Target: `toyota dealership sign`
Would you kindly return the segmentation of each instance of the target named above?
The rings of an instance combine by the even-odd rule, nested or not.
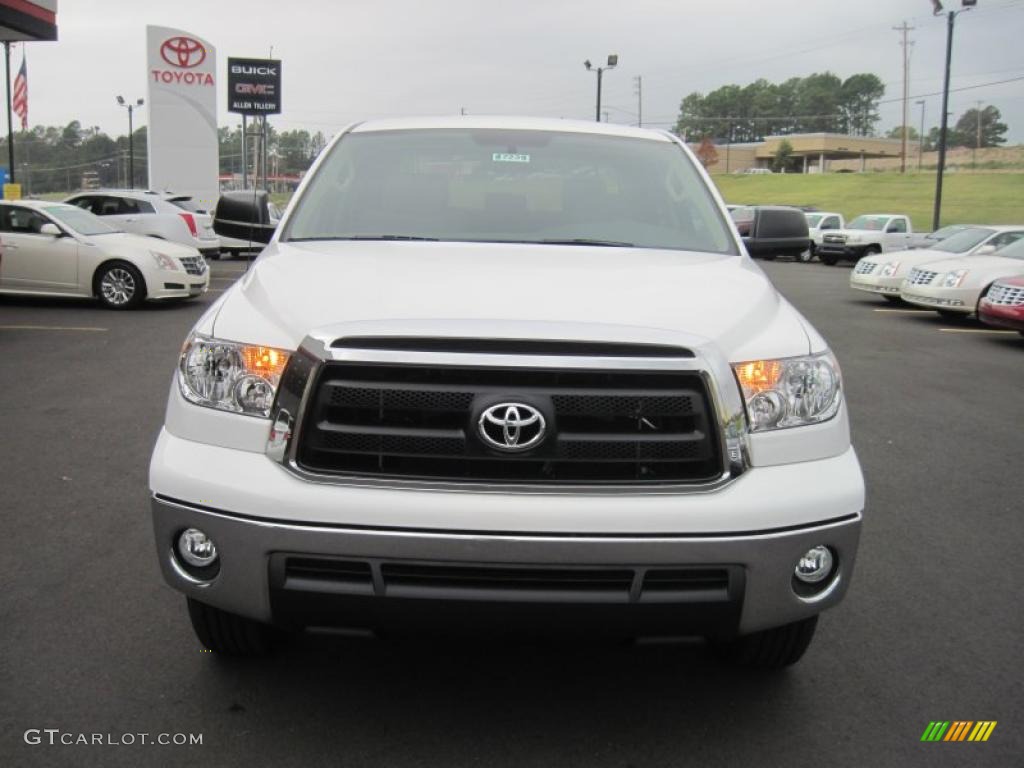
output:
[[[218,195],[218,163],[216,61],[215,49],[203,39],[184,31],[163,27],[147,26],[148,101],[149,114],[148,137],[149,185],[151,189],[186,193],[206,203],[212,211]]]

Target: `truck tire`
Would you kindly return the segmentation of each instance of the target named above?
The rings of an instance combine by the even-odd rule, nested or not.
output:
[[[828,266],[835,266],[838,262],[839,259],[837,255],[829,253],[819,254],[820,261],[824,264]]]
[[[799,661],[807,649],[815,633],[818,615],[809,618],[774,628],[739,637],[733,640],[715,644],[720,656],[728,662],[739,665],[767,670],[780,670]]]
[[[864,258],[874,256],[880,254],[881,252],[880,248],[874,246],[870,246],[864,250],[861,258]]]
[[[815,249],[813,244],[806,250],[795,254],[794,260],[803,263],[809,263],[813,261],[815,257]]]
[[[189,616],[196,636],[204,647],[215,653],[235,657],[256,657],[268,655],[273,649],[279,636],[279,631],[268,625],[236,615],[187,597]]]

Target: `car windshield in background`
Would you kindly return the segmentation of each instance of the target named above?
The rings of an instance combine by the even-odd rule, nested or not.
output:
[[[931,246],[931,250],[953,253],[964,253],[974,248],[994,234],[994,230],[982,228],[969,228],[956,233]]]
[[[814,228],[819,224],[823,217],[823,214],[806,214],[807,223],[810,228]]]
[[[1019,239],[1010,244],[1005,246],[994,253],[994,255],[1001,257],[1016,259],[1024,261],[1024,239]]]
[[[692,161],[672,142],[566,132],[488,129],[439,129],[351,133],[338,142],[318,170],[295,210],[282,240],[419,239],[448,241],[615,245],[737,254],[729,229]]]
[[[86,210],[70,205],[45,206],[44,211],[65,226],[84,236],[93,236],[117,233],[122,231],[109,225],[99,217]]]
[[[881,231],[889,220],[889,217],[879,216],[858,216],[847,225],[847,229],[856,230]]]
[[[947,238],[956,233],[968,228],[968,225],[948,225],[950,226],[943,227],[927,235],[927,239],[934,240],[942,240]]]

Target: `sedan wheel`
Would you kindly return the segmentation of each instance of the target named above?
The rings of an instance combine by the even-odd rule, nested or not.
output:
[[[137,306],[144,299],[145,290],[143,280],[137,269],[127,264],[111,264],[99,276],[97,282],[97,294],[100,299],[108,308],[117,309],[125,309]]]

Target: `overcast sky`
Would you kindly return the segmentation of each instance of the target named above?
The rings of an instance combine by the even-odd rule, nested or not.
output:
[[[206,39],[218,49],[220,124],[239,124],[239,117],[224,112],[223,74],[227,56],[260,57],[270,53],[283,60],[283,113],[270,120],[280,130],[303,127],[330,135],[349,122],[379,116],[467,112],[593,118],[595,75],[584,70],[583,60],[603,61],[610,52],[619,54],[619,67],[605,76],[604,100],[611,122],[637,122],[634,76],[643,76],[643,123],[667,128],[674,122],[682,96],[731,83],[745,84],[761,76],[773,82],[828,69],[843,77],[862,70],[876,73],[886,84],[886,100],[901,97],[901,52],[895,27],[905,20],[912,24],[911,96],[941,92],[946,20],[931,16],[931,0],[719,0],[706,3],[689,0],[315,0],[59,0],[59,42],[29,44],[30,124],[61,125],[75,119],[113,134],[126,132],[126,114],[114,104],[117,93],[133,100],[146,95],[145,25],[177,27]],[[957,17],[952,88],[1024,77],[1024,0],[979,0],[977,9]],[[1024,142],[1024,78],[1013,82],[951,93],[950,108],[954,118],[980,100],[998,106],[1010,128],[1010,142]],[[882,129],[899,124],[901,106],[896,101],[882,105]],[[926,124],[937,125],[941,97],[927,95]],[[911,125],[919,125],[920,108],[911,104]],[[20,46],[12,62],[12,71],[20,64]]]

